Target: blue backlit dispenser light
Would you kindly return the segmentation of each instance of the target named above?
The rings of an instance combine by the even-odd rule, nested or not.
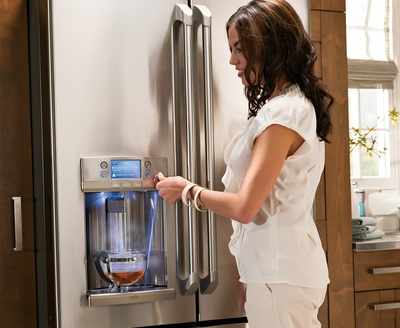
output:
[[[88,306],[125,304],[155,301],[162,299],[175,297],[175,290],[168,287],[165,239],[164,204],[154,185],[154,176],[159,172],[167,172],[167,160],[163,158],[158,158],[131,156],[115,156],[111,157],[81,157],[81,186],[85,196],[86,240],[87,291]]]

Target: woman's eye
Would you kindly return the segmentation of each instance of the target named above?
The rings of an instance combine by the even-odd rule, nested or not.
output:
[[[238,54],[242,53],[242,49],[240,48],[235,48],[235,52]]]

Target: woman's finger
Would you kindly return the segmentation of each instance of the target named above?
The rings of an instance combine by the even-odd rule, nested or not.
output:
[[[167,195],[174,195],[174,197],[180,196],[181,192],[181,190],[180,189],[170,188],[160,188],[159,191],[159,193],[161,197],[165,197]]]
[[[159,192],[160,196],[169,203],[173,203],[177,201],[176,200],[180,198],[180,194],[179,193],[167,191],[162,190],[160,191]]]
[[[165,179],[165,177],[162,172],[158,172],[153,178],[154,187],[155,186],[160,182],[160,181]]]
[[[186,184],[184,179],[180,177],[164,177],[164,179],[156,184],[156,188],[159,190],[161,188],[175,188],[179,189],[179,188],[183,189]]]
[[[157,177],[159,181],[161,181],[165,179],[165,177],[162,172],[160,172],[155,176]]]

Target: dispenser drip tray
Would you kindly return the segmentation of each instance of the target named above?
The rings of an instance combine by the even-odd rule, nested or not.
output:
[[[116,292],[110,292],[110,289],[105,289],[93,290],[89,292],[87,296],[88,302],[89,307],[99,306],[120,305],[124,304],[143,303],[153,302],[168,299],[172,299],[176,297],[176,293],[175,289],[171,288],[165,288],[149,289],[149,286],[139,286],[137,287],[124,287],[123,291],[116,290]]]

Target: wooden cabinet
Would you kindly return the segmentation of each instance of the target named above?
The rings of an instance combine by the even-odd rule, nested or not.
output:
[[[356,328],[382,328],[380,327],[391,328],[400,327],[400,250],[389,250],[387,251],[363,252],[354,252],[354,284],[356,292],[355,296]]]
[[[316,203],[316,221],[327,255],[330,278],[331,282],[329,286],[328,295],[323,308],[319,311],[323,327],[350,328],[355,326],[354,307],[353,260],[351,243],[350,174],[348,133],[347,84],[346,30],[345,13],[345,0],[310,0],[309,7],[310,36],[318,56],[314,69],[315,74],[322,79],[323,83],[334,97],[334,103],[331,109],[333,127],[331,135],[327,138],[332,142],[326,145],[326,153],[325,170],[321,184],[317,192]]]
[[[310,34],[316,50],[319,57],[314,67],[316,75],[321,77],[322,81],[334,98],[334,103],[331,110],[333,129],[329,137],[330,143],[326,145],[326,160],[323,180],[324,188],[324,196],[321,200],[321,209],[317,211],[317,219],[325,218],[325,224],[321,224],[320,230],[326,234],[326,247],[331,284],[329,286],[328,305],[329,327],[342,328],[354,327],[353,262],[351,244],[351,232],[350,187],[349,183],[350,175],[349,158],[343,154],[348,154],[348,123],[347,100],[347,71],[345,13],[341,11],[325,10],[324,6],[315,7],[311,5],[310,20]],[[324,214],[318,216],[318,212]],[[334,2],[340,5],[339,1]],[[342,7],[338,6],[338,10]]]
[[[400,289],[393,289],[389,290],[385,290],[364,292],[357,292],[355,295],[356,323],[356,328],[396,328],[400,327]]]
[[[382,289],[400,288],[400,250],[390,250],[388,251],[362,252],[354,252],[354,281],[355,291],[362,291]]]
[[[29,70],[28,35],[27,0],[0,0],[0,150],[0,255],[2,266],[0,272],[0,301],[1,327],[14,328],[36,328],[36,292],[34,236],[33,197],[31,137]]]

